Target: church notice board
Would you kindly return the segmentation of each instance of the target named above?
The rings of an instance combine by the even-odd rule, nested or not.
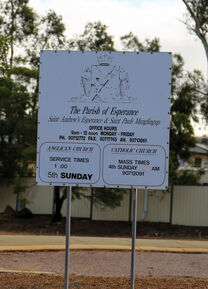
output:
[[[98,187],[110,187],[164,189],[168,186],[170,110],[171,78],[171,53],[102,52],[58,51],[46,51],[41,51],[40,62],[39,110],[38,119],[37,165],[36,176],[38,185]]]

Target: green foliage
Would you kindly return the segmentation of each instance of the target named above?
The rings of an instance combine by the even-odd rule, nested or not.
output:
[[[42,33],[42,37],[44,38],[45,45],[48,45],[49,47],[49,40],[51,37],[51,36],[56,38],[58,42],[59,47],[60,46],[64,44],[64,36],[65,26],[62,21],[62,17],[57,15],[53,10],[50,10],[46,16],[44,17],[42,17],[41,21],[46,27],[46,28],[43,35]],[[50,42],[51,46],[55,46],[54,45],[53,41]],[[55,47],[54,48],[55,50]]]
[[[70,40],[68,44],[69,45],[69,49],[76,49],[82,51],[86,50],[103,51],[115,51],[114,46],[113,37],[107,33],[107,26],[98,21],[98,22],[91,23],[91,22],[86,25],[83,34],[81,34],[78,38]]]
[[[105,207],[106,206],[112,209],[113,209],[120,206],[123,199],[124,194],[129,190],[125,189],[113,188],[109,189],[105,188],[96,188],[93,197],[93,201],[101,206]]]
[[[172,113],[174,112],[179,113],[183,113],[187,115],[197,122],[198,120],[197,116],[198,108],[197,104],[199,104],[203,99],[201,95],[201,91],[203,88],[204,79],[200,71],[195,70],[191,73],[183,73],[183,65],[173,62],[173,76],[172,80],[173,84],[172,89],[172,94],[174,98],[172,105]],[[178,58],[178,54],[176,57]],[[175,55],[174,58],[175,60]]]
[[[16,195],[17,194],[22,190],[23,190],[25,189],[21,186],[20,182],[20,178],[19,177],[15,177],[13,183],[13,191]]]
[[[41,50],[48,49],[61,49],[65,48],[66,43],[65,34],[65,26],[62,20],[62,17],[57,15],[53,10],[50,10],[47,15],[43,16],[38,16],[36,21],[38,22],[37,26],[36,27],[36,32],[27,44],[26,46],[27,60],[34,69],[38,70],[39,66],[39,54]]]
[[[135,36],[131,31],[129,34],[125,35],[120,38],[122,43],[123,49],[128,51],[153,52],[158,52],[160,49],[160,43],[159,38],[154,38],[153,40],[145,39],[144,43],[140,42],[137,36]]]
[[[93,188],[93,203],[96,204],[97,204],[102,207],[106,207],[105,206],[110,208],[113,209],[120,206],[123,199],[124,194],[127,193],[128,190],[127,189],[115,188]],[[91,199],[91,196],[87,195],[86,192],[86,188],[78,187],[73,187],[72,193],[73,191],[72,199],[80,199],[84,197],[85,198]]]
[[[6,36],[0,35],[0,56],[1,54],[0,61],[0,74],[3,75],[7,74],[9,69],[8,61],[7,57],[9,50],[9,44],[10,40],[8,36]]]
[[[202,169],[200,169],[195,171],[191,170],[183,170],[179,171],[177,177],[174,182],[175,185],[200,185],[200,180],[203,175],[204,175],[205,171]]]
[[[35,139],[30,137],[31,134],[34,133],[35,127],[33,122],[27,112],[29,108],[30,104],[30,95],[27,90],[25,86],[22,85],[15,82],[9,78],[1,77],[0,80],[0,161],[0,177],[12,178],[18,175],[21,176],[27,175],[31,173],[27,168],[28,166],[24,157],[25,151],[26,150],[34,145],[31,141]],[[31,131],[30,135],[27,131]]]
[[[6,0],[1,2],[1,13],[2,25],[1,27],[4,34],[12,37],[11,41],[15,41],[19,43],[21,43],[25,37],[29,36],[35,32],[35,25],[36,27],[35,19],[36,15],[32,8],[27,4],[29,4],[29,0]]]
[[[0,3],[0,52],[1,56],[0,61],[0,178],[13,180],[14,185],[14,191],[23,190],[17,184],[17,178],[25,176],[32,176],[34,168],[36,154],[37,105],[39,73],[39,53],[40,49],[49,48],[57,48],[64,44],[64,34],[65,28],[61,17],[56,15],[54,11],[49,11],[47,15],[42,17],[35,13],[29,5],[29,0],[5,0]],[[17,47],[21,47],[22,55],[18,55],[17,51]]]
[[[190,157],[190,148],[195,146],[194,130],[190,120],[197,122],[198,120],[197,114],[199,113],[199,106],[202,101],[203,103],[203,98],[201,94],[201,91],[204,84],[202,74],[196,70],[191,73],[185,73],[183,68],[184,64],[182,57],[179,55],[174,55],[173,61],[172,74],[172,90],[171,113],[170,140],[170,183],[178,183],[177,175],[178,176],[177,170],[179,166],[179,159],[186,160]],[[185,180],[188,178],[184,178],[184,182]]]
[[[198,106],[203,99],[201,92],[203,85],[203,79],[202,75],[199,71],[195,71],[192,73],[184,73],[184,62],[182,56],[178,54],[173,56],[171,92],[172,92],[171,107],[171,113],[170,136],[170,163],[169,175],[171,184],[175,184],[178,180],[178,173],[179,161],[180,159],[187,160],[190,156],[190,148],[195,145],[194,132],[191,120],[197,122],[198,120],[197,116]],[[121,37],[121,41],[125,49],[128,50],[141,52],[145,51],[150,52],[158,52],[160,48],[159,38],[155,38],[152,40],[146,39],[143,44],[132,32],[126,35]]]
[[[16,66],[12,68],[11,73],[11,74],[15,76],[15,79],[28,84],[29,83],[30,83],[32,79],[35,80],[37,80],[39,76],[39,74],[37,70],[28,68],[26,67],[20,66]]]
[[[24,40],[28,40],[31,35],[35,34],[35,28],[36,24],[35,21],[36,15],[33,10],[28,4],[30,0],[6,0],[1,2],[0,7],[0,20],[1,18],[0,34],[6,37],[9,37],[10,54],[9,65],[11,69],[13,66],[15,45],[23,45]]]
[[[18,203],[21,205],[21,208],[26,206],[26,205],[30,203],[28,199],[28,191],[25,191],[31,188],[36,184],[34,183],[33,183],[29,185],[25,185],[25,181],[23,180],[18,176],[16,176],[13,180],[12,185],[13,193],[16,194]]]
[[[13,189],[14,194],[18,195],[17,196],[18,203],[19,202],[20,202],[22,207],[25,207],[28,202],[27,197],[25,193],[26,188],[25,186],[21,184],[21,180],[20,177],[15,177],[13,181],[12,187]]]

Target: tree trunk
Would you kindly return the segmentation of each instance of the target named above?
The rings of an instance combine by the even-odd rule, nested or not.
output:
[[[52,220],[50,221],[55,222],[60,222],[62,220],[62,216],[61,211],[64,199],[63,195],[61,198],[60,193],[60,187],[56,186],[54,188],[54,211],[52,216]]]

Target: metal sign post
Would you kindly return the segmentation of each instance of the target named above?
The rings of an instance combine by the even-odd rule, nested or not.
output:
[[[135,273],[135,248],[136,234],[137,216],[137,189],[135,189],[133,193],[133,212],[132,229],[132,244],[131,261],[131,284],[130,289],[134,289]]]
[[[70,236],[71,218],[71,203],[72,187],[70,186],[71,187],[67,187],[67,207],[66,224],[66,241],[65,258],[65,274],[64,289],[68,289],[69,287],[69,260],[70,242]]]

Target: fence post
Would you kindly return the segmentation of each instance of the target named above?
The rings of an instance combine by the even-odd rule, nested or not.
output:
[[[132,200],[133,190],[131,187],[130,191],[129,200],[129,212],[128,221],[131,222],[132,208]]]
[[[90,202],[90,221],[94,220],[93,219],[93,210],[94,196],[94,188],[91,187],[91,191]]]

